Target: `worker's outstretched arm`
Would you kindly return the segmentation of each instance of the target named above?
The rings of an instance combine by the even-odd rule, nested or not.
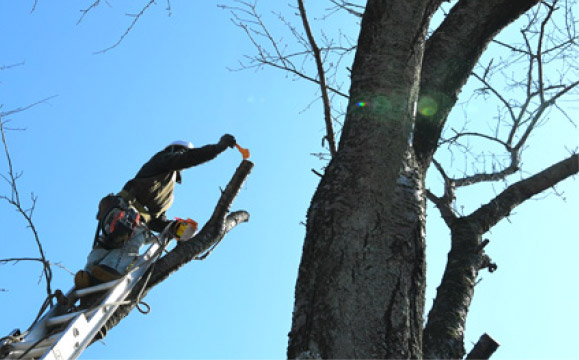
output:
[[[221,137],[220,141],[216,144],[208,145],[198,148],[189,149],[181,152],[162,151],[153,156],[149,162],[143,166],[135,178],[141,178],[154,176],[159,173],[166,171],[177,171],[198,165],[211,160],[228,148],[233,148],[237,142],[232,135],[226,134]]]

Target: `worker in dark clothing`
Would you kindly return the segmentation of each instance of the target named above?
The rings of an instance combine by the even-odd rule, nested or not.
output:
[[[135,177],[126,183],[120,193],[102,198],[97,216],[99,223],[93,248],[87,259],[87,263],[84,270],[77,273],[75,277],[76,289],[87,287],[97,283],[111,281],[119,278],[128,272],[136,259],[142,246],[153,241],[154,237],[150,231],[160,232],[164,230],[175,231],[180,224],[179,220],[171,221],[166,218],[166,212],[173,202],[174,183],[180,184],[182,170],[210,161],[223,151],[236,145],[235,137],[226,133],[217,144],[194,148],[190,142],[182,141],[175,141],[152,157],[148,162],[143,165]]]

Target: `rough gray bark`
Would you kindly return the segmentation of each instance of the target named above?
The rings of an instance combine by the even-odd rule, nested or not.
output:
[[[179,242],[175,248],[157,261],[149,279],[143,278],[126,300],[134,302],[129,305],[120,306],[103,328],[103,336],[109,330],[115,326],[135,308],[139,295],[143,298],[154,287],[159,284],[182,266],[205,254],[221,241],[225,235],[237,225],[249,220],[249,214],[244,211],[240,211],[229,213],[229,209],[253,167],[253,162],[244,160],[237,169],[220,198],[210,219],[194,238],[185,242]]]
[[[366,7],[352,73],[351,100],[338,152],[329,165],[315,194],[308,213],[306,238],[296,291],[296,300],[288,350],[288,357],[359,358],[421,358],[421,339],[424,290],[424,199],[422,192],[423,179],[409,144],[413,123],[414,104],[417,97],[424,39],[432,9],[429,1],[384,2],[370,0]],[[391,36],[390,29],[396,29],[396,36]]]

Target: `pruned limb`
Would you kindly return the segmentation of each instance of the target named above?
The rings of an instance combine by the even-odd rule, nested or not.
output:
[[[500,345],[498,342],[488,335],[489,334],[484,333],[480,338],[471,351],[467,356],[466,359],[489,359],[492,355],[497,349]]]
[[[179,242],[176,247],[156,262],[148,281],[142,279],[132,292],[127,299],[133,303],[119,307],[103,328],[103,333],[115,326],[133,310],[139,300],[147,294],[152,288],[160,283],[184,265],[199,257],[206,256],[215,244],[219,243],[229,231],[239,224],[249,220],[249,214],[245,211],[238,211],[229,213],[229,209],[253,167],[253,163],[244,159],[238,168],[221,196],[210,219],[195,237],[187,241]],[[145,287],[141,293],[143,286]]]

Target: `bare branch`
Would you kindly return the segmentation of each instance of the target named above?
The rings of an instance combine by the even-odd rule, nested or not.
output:
[[[576,175],[579,171],[579,155],[574,154],[567,158],[557,163],[533,176],[518,182],[510,186],[487,204],[483,206],[468,216],[469,220],[477,222],[481,228],[483,233],[487,231],[493,226],[508,215],[517,206],[526,200],[555,185],[559,182],[571,176]]]
[[[121,36],[117,42],[110,46],[102,50],[95,52],[95,54],[102,54],[116,47],[122,42],[142,16],[147,10],[151,5],[155,3],[155,0],[150,0],[140,11],[140,12],[135,15],[130,15],[135,18],[133,20],[126,30]]]
[[[334,157],[337,151],[334,134],[331,111],[331,107],[326,85],[326,77],[319,49],[317,45],[311,30],[304,5],[303,0],[298,0],[298,4],[301,18],[302,18],[304,28],[308,37],[309,43],[314,55],[318,72],[318,76],[320,83],[320,88],[322,96],[324,111],[324,115],[326,127],[326,137],[331,155]]]
[[[349,2],[342,0],[330,0],[330,2],[336,5],[336,9],[344,10],[349,13],[359,18],[362,18],[365,8],[365,7],[360,5]]]
[[[40,104],[46,103],[50,100],[58,96],[59,95],[54,95],[49,97],[48,97],[23,107],[19,107],[5,112],[0,112],[0,117],[4,117],[8,116],[27,110]]]
[[[97,0],[93,2],[87,9],[81,10],[82,15],[81,16],[77,22],[77,25],[81,23],[84,18],[91,10],[95,8],[99,5],[101,0]]]
[[[543,4],[550,9],[542,22],[541,21],[540,33],[537,48],[537,53],[536,57],[538,68],[539,80],[538,78],[539,86],[539,93],[542,104],[545,102],[544,85],[543,62],[542,52],[543,48],[543,42],[545,35],[545,28],[551,17],[555,9],[555,5],[557,4],[558,0],[554,0],[552,6],[545,2]]]
[[[4,65],[0,66],[0,71],[5,70],[7,70],[18,66],[22,66],[26,63],[23,61],[22,62],[8,65]]]
[[[561,111],[563,115],[570,119],[563,109],[556,105],[557,100],[568,94],[579,85],[579,81],[570,75],[562,76],[558,83],[548,83],[543,74],[546,61],[544,47],[548,38],[551,49],[558,48],[562,49],[560,43],[572,43],[569,39],[560,39],[551,34],[547,35],[547,24],[553,21],[552,16],[555,10],[556,1],[551,5],[542,3],[546,8],[546,13],[539,16],[539,9],[530,15],[530,22],[521,32],[524,48],[516,46],[507,46],[513,53],[522,54],[526,57],[527,65],[523,80],[511,80],[513,84],[510,89],[514,95],[524,92],[525,96],[523,101],[516,100],[516,96],[510,99],[491,83],[491,79],[494,74],[500,74],[504,80],[503,69],[516,63],[502,60],[499,65],[494,65],[492,59],[487,66],[482,66],[481,74],[473,73],[473,77],[484,85],[479,91],[482,95],[493,94],[502,106],[498,114],[498,122],[492,135],[479,132],[462,130],[456,133],[450,138],[442,140],[439,144],[460,145],[459,140],[463,138],[477,138],[486,140],[496,144],[503,148],[510,161],[506,165],[493,161],[491,170],[483,162],[483,172],[475,170],[475,174],[452,179],[457,187],[467,186],[475,183],[502,180],[520,170],[521,154],[533,132],[543,120],[546,112],[552,107]],[[510,125],[506,139],[501,139],[500,134],[503,113],[507,113]],[[516,54],[517,61],[522,59]],[[567,50],[574,51],[570,46]],[[566,61],[564,56],[561,61]]]
[[[16,209],[22,216],[27,221],[28,227],[32,232],[39,251],[40,257],[39,261],[41,261],[43,265],[43,272],[46,282],[46,291],[49,297],[50,297],[52,293],[51,288],[52,272],[49,261],[47,260],[36,228],[32,220],[33,213],[36,203],[36,198],[32,195],[32,206],[27,210],[23,208],[20,201],[20,197],[17,186],[18,175],[15,174],[12,163],[5,134],[4,123],[2,120],[2,114],[0,114],[0,131],[8,165],[8,178],[12,193],[10,198],[2,195],[0,198],[6,201]]]
[[[475,73],[472,74],[473,76],[485,85],[484,91],[485,90],[490,90],[503,104],[508,110],[510,114],[513,121],[514,122],[516,121],[516,117],[514,111],[512,107],[506,99],[492,86],[488,83],[486,79],[485,79],[488,74],[489,68],[485,69],[485,75],[481,76]]]

